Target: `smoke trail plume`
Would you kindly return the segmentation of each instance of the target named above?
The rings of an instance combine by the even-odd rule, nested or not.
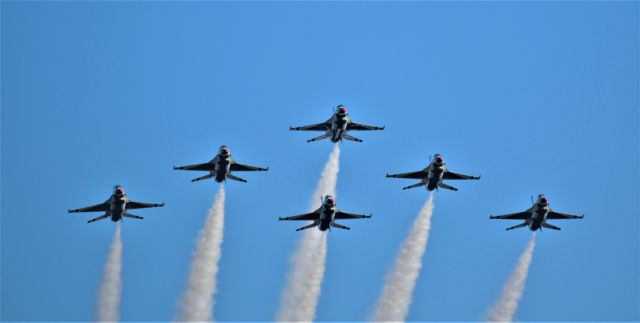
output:
[[[184,293],[181,302],[181,311],[178,318],[179,321],[212,321],[213,317],[213,312],[214,296],[216,292],[216,277],[218,270],[218,263],[221,256],[221,245],[223,238],[225,193],[224,186],[221,185],[213,204],[207,215],[204,226],[200,232],[196,250],[193,257],[189,276],[187,289]]]
[[[309,322],[314,319],[324,273],[327,248],[325,233],[312,228],[304,231],[303,236],[292,259],[291,266],[288,277],[287,285],[284,291],[279,311],[276,320],[282,322],[288,321],[293,322]],[[316,189],[311,199],[310,210],[315,211],[318,206],[318,200],[321,195],[336,195],[337,176],[339,169],[339,162],[340,150],[338,145],[336,144],[322,173]]]
[[[528,272],[530,266],[535,245],[535,232],[531,238],[526,248],[521,255],[515,268],[505,285],[501,297],[488,314],[488,320],[494,322],[511,322],[516,311],[520,300],[523,294],[524,289]]]
[[[409,307],[411,303],[413,291],[422,265],[422,257],[425,251],[429,233],[434,206],[433,201],[433,193],[431,193],[428,199],[420,211],[406,239],[403,244],[397,257],[393,270],[387,276],[383,290],[378,302],[377,307],[373,316],[373,321],[389,321],[400,322],[406,319]]]
[[[121,292],[122,245],[121,238],[121,230],[120,223],[117,223],[107,262],[105,266],[103,279],[99,290],[98,309],[97,317],[99,322],[117,322],[119,318],[119,308]]]

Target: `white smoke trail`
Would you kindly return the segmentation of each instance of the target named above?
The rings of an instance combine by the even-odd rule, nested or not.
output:
[[[214,296],[216,292],[216,278],[218,270],[218,263],[221,256],[221,246],[223,238],[225,193],[224,186],[221,185],[213,204],[208,213],[204,226],[200,232],[196,250],[193,259],[189,276],[187,289],[184,293],[181,302],[181,310],[178,321],[212,321],[213,317],[213,312]]]
[[[97,320],[100,322],[117,322],[119,318],[119,308],[122,284],[121,281],[122,255],[121,228],[119,223],[117,223],[107,262],[105,266],[103,279],[99,291]]]
[[[283,293],[281,304],[276,320],[282,322],[311,322],[315,316],[317,303],[319,298],[324,274],[327,249],[325,233],[313,228],[304,231],[302,238],[293,257],[286,287]],[[340,150],[338,145],[336,144],[324,169],[315,191],[311,198],[310,211],[318,209],[318,200],[321,195],[336,195],[337,175],[339,171],[339,162]]]
[[[530,266],[535,245],[535,232],[529,242],[526,248],[521,255],[515,268],[505,285],[503,289],[503,293],[498,301],[490,311],[488,315],[488,321],[497,322],[511,322],[516,311],[524,290],[529,268]]]
[[[422,266],[422,257],[425,251],[429,233],[434,206],[433,201],[433,193],[431,193],[427,201],[423,206],[414,222],[412,227],[399,252],[393,269],[386,278],[385,284],[372,319],[374,321],[389,321],[400,322],[406,319],[409,307],[412,301],[412,296],[414,288]]]

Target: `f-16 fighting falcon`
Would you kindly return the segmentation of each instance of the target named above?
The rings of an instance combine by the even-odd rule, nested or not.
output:
[[[86,212],[105,212],[104,214],[88,221],[89,223],[110,217],[112,221],[116,222],[120,220],[124,217],[139,219],[143,219],[143,217],[128,213],[128,210],[133,209],[156,207],[160,207],[164,206],[164,203],[147,203],[131,201],[125,193],[123,186],[115,185],[113,194],[103,203],[79,209],[68,210],[69,213]]]
[[[213,177],[219,183],[228,179],[234,180],[242,182],[247,182],[246,180],[232,174],[233,171],[266,171],[270,168],[264,168],[251,166],[240,164],[234,161],[227,146],[223,145],[219,148],[219,152],[210,162],[186,166],[173,167],[174,170],[185,170],[204,171],[208,171],[209,174],[193,179],[192,182],[208,179]]]
[[[372,215],[356,214],[343,212],[338,210],[332,196],[328,195],[321,199],[322,204],[318,209],[313,212],[295,216],[285,217],[280,217],[279,220],[303,220],[312,221],[314,222],[298,229],[295,231],[299,231],[318,226],[319,231],[325,231],[331,227],[342,229],[350,230],[349,227],[336,223],[335,220],[344,219],[350,219],[371,218]]]
[[[509,214],[496,216],[490,216],[490,219],[524,220],[524,222],[520,224],[507,228],[506,230],[510,230],[523,227],[528,226],[531,231],[536,231],[542,227],[555,230],[560,230],[562,229],[546,222],[547,220],[554,219],[582,219],[584,215],[580,216],[555,212],[550,208],[548,199],[542,194],[539,194],[537,200],[529,209],[523,212]]]
[[[348,131],[382,130],[386,127],[382,127],[366,125],[353,122],[349,116],[347,110],[341,103],[335,109],[335,113],[330,119],[323,123],[316,124],[298,127],[290,127],[289,130],[302,131],[322,131],[325,133],[315,138],[307,140],[307,142],[317,141],[322,139],[329,138],[334,143],[335,143],[344,139],[359,142],[364,140],[348,135]]]
[[[481,176],[471,176],[450,172],[446,166],[443,158],[440,154],[436,154],[430,164],[422,170],[414,172],[395,174],[386,174],[386,177],[399,178],[421,179],[421,182],[402,188],[404,189],[408,189],[426,185],[426,188],[429,192],[435,189],[442,188],[457,191],[458,189],[444,183],[443,180],[479,180]]]

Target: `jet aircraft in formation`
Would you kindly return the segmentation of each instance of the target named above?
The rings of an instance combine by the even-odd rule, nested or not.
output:
[[[396,174],[387,174],[386,177],[399,178],[419,179],[421,182],[402,188],[407,189],[423,186],[429,191],[440,188],[456,191],[459,190],[443,182],[445,180],[479,180],[480,176],[465,175],[449,171],[441,154],[436,154],[428,166],[420,171]],[[373,130],[383,130],[384,127],[373,126],[356,123],[351,120],[345,107],[340,104],[335,109],[334,115],[327,122],[299,127],[290,127],[290,130],[305,131],[321,131],[325,133],[306,142],[310,142],[328,138],[335,143],[344,139],[359,142],[363,140],[348,135],[348,131]],[[245,182],[245,180],[232,174],[237,171],[266,171],[270,168],[255,167],[238,163],[231,157],[229,148],[223,144],[215,157],[207,163],[175,167],[174,170],[182,170],[205,171],[209,174],[193,179],[192,182],[213,178],[219,183],[228,179]],[[84,212],[106,212],[102,215],[88,221],[89,223],[110,217],[113,222],[118,221],[125,217],[143,219],[143,217],[128,213],[128,209],[134,209],[164,206],[164,203],[146,203],[131,201],[124,192],[124,188],[119,185],[115,185],[113,194],[104,203],[78,209],[68,210],[69,213]],[[547,198],[541,194],[531,208],[522,212],[496,216],[490,216],[491,219],[525,220],[520,224],[507,228],[507,230],[528,226],[530,230],[535,231],[543,227],[555,230],[561,229],[546,222],[551,219],[582,219],[582,216],[561,213],[551,210]],[[299,215],[279,218],[279,220],[304,220],[313,222],[296,230],[303,230],[317,226],[320,231],[325,231],[331,227],[350,230],[349,227],[336,223],[335,220],[368,218],[372,215],[347,213],[338,210],[333,197],[328,195],[321,199],[321,206],[313,212]]]
[[[129,213],[128,210],[133,209],[156,207],[160,207],[164,206],[164,203],[147,203],[131,201],[125,193],[124,187],[117,185],[114,188],[113,194],[103,203],[79,209],[68,210],[69,213],[86,212],[105,212],[104,214],[88,221],[89,223],[110,217],[112,221],[116,222],[120,220],[124,217],[139,219],[143,219],[143,217]]]
[[[280,217],[279,220],[300,220],[313,221],[313,222],[296,230],[299,231],[317,226],[320,231],[325,231],[331,227],[342,229],[350,230],[350,227],[349,227],[336,223],[335,220],[348,219],[352,219],[371,218],[373,215],[358,214],[343,212],[337,209],[335,201],[331,195],[326,195],[323,200],[321,197],[321,206],[315,211],[308,213],[294,216],[284,217]]]
[[[226,145],[221,146],[217,155],[210,161],[206,163],[185,166],[173,167],[174,170],[208,171],[209,174],[193,179],[192,182],[208,179],[213,177],[219,183],[228,179],[234,180],[242,182],[247,182],[246,180],[232,174],[233,171],[266,171],[270,168],[264,168],[252,166],[244,165],[236,162],[231,156],[229,148]]]
[[[413,172],[397,174],[387,174],[386,177],[395,178],[403,178],[418,179],[422,180],[418,183],[404,187],[403,189],[408,189],[418,187],[424,185],[429,192],[435,189],[442,188],[457,191],[458,189],[449,185],[444,183],[443,180],[479,180],[481,176],[471,176],[450,172],[446,166],[442,155],[436,154],[430,164],[422,170]]]
[[[543,194],[539,194],[536,202],[532,201],[533,205],[526,211],[509,214],[495,216],[491,215],[489,219],[525,220],[520,224],[508,228],[505,230],[510,230],[523,227],[528,226],[531,231],[541,230],[541,227],[556,230],[560,230],[562,229],[546,222],[547,220],[574,219],[582,219],[585,215],[579,216],[570,214],[566,214],[553,211],[549,206],[549,201]]]
[[[300,131],[322,131],[325,133],[315,138],[307,140],[307,142],[317,141],[322,139],[329,138],[334,143],[335,143],[344,139],[359,142],[364,141],[348,134],[348,131],[383,130],[385,127],[372,126],[353,122],[348,114],[347,109],[341,104],[336,107],[335,112],[331,118],[325,122],[321,123],[298,127],[290,127],[289,130]]]

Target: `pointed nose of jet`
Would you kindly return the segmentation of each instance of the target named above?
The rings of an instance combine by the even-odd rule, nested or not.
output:
[[[338,113],[342,114],[346,114],[347,112],[346,108],[344,106],[340,105],[338,107]]]
[[[122,188],[117,188],[115,192],[117,195],[122,195],[124,191],[123,190]]]
[[[548,202],[548,201],[545,197],[541,197],[540,200],[541,203],[543,204],[547,204]]]
[[[221,151],[222,154],[225,155],[229,155],[229,149],[227,148],[222,148]]]
[[[443,159],[442,157],[438,155],[435,159],[436,159],[436,163],[441,164],[442,164],[444,160]]]

